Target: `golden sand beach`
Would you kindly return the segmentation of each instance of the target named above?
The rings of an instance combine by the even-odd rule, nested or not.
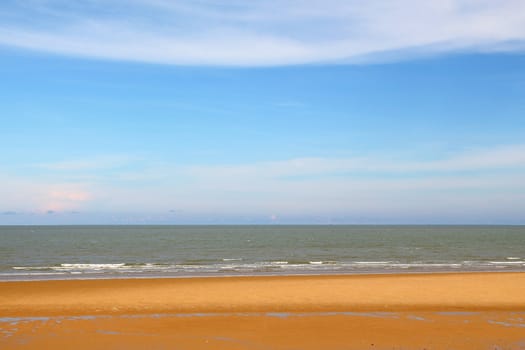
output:
[[[7,349],[235,349],[525,349],[525,273],[435,273],[424,274],[218,277],[154,279],[120,279],[0,282],[0,349]]]

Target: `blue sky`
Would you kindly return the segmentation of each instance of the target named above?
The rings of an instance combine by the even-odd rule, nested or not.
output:
[[[0,4],[0,224],[167,223],[525,223],[525,5],[519,1],[429,1],[371,2],[335,1],[140,1],[8,1]]]

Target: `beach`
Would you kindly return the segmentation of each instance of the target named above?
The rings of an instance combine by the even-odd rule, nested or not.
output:
[[[150,348],[167,349],[177,348],[184,349],[368,349],[525,349],[525,272],[492,272],[488,273],[457,273],[334,275],[122,279],[35,281],[0,282],[1,349],[87,348],[134,349]]]

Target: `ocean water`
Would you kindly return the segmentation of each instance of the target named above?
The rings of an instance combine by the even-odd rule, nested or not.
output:
[[[0,226],[0,280],[138,277],[165,277],[221,275],[364,273],[422,272],[431,271],[525,271],[525,226],[349,226]]]

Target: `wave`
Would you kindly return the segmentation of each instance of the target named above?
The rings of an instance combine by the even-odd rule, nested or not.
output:
[[[321,260],[277,260],[253,262],[247,262],[239,258],[228,258],[217,261],[187,261],[180,263],[159,263],[155,262],[137,263],[118,262],[114,263],[62,263],[51,266],[11,266],[11,271],[5,270],[0,274],[0,279],[5,276],[58,274],[62,275],[105,274],[127,274],[194,275],[214,273],[218,274],[225,273],[329,273],[375,272],[403,270],[420,271],[435,271],[458,270],[472,271],[479,270],[499,270],[503,269],[525,271],[525,260],[485,261],[437,262],[414,261],[410,262],[394,261],[343,261]]]
[[[521,261],[491,261],[488,263],[496,265],[509,265],[522,264],[525,262]]]
[[[116,269],[124,267],[126,265],[125,263],[101,264],[92,264],[72,263],[74,264],[68,263],[62,263],[59,268],[58,266],[57,268],[69,269],[91,269],[95,270],[108,269]]]

